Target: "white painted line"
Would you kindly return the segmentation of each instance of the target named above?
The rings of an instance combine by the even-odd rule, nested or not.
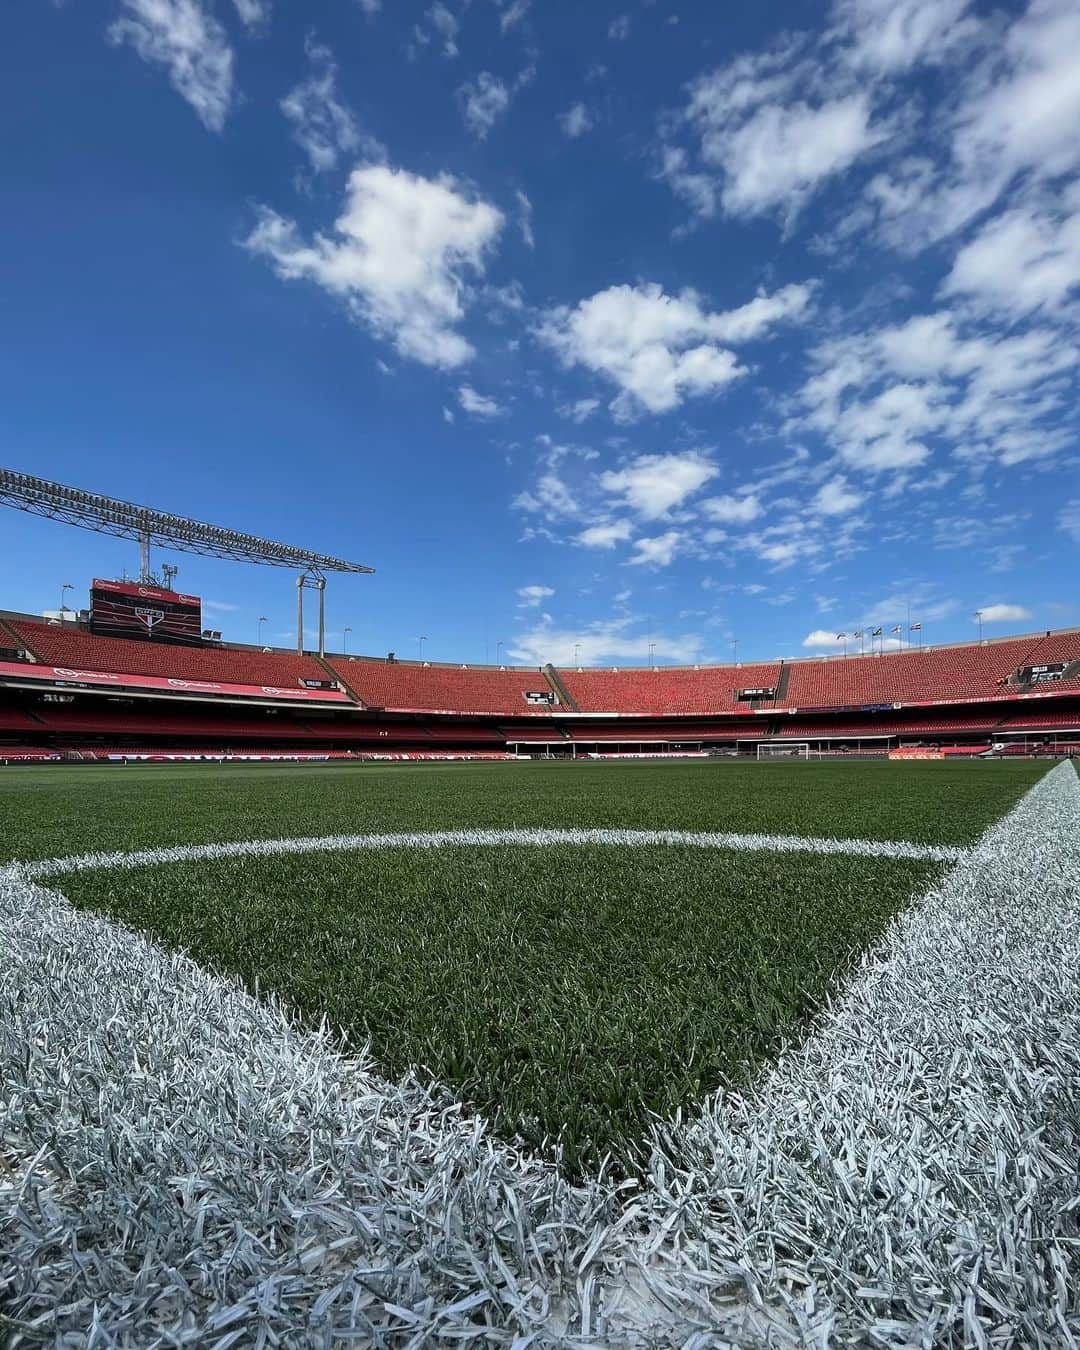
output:
[[[462,829],[441,831],[317,836],[185,845],[125,852],[94,853],[12,864],[8,870],[27,880],[93,870],[122,870],[189,862],[384,849],[425,849],[521,846],[525,847],[581,847],[586,846],[631,847],[666,846],[756,852],[787,852],[956,863],[972,851],[952,846],[896,841],[806,837],[787,835],[615,829]]]

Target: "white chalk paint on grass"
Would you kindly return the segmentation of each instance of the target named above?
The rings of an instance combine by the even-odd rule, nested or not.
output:
[[[319,836],[182,845],[123,852],[93,853],[13,864],[8,870],[29,880],[93,870],[125,870],[179,863],[384,849],[434,850],[448,848],[528,847],[533,848],[602,846],[635,848],[661,846],[753,852],[783,852],[952,863],[966,857],[972,850],[949,846],[898,841],[804,837],[792,835],[616,829],[477,829]]]

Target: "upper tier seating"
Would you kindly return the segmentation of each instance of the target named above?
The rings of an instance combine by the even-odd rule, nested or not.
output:
[[[523,716],[549,715],[551,710],[547,704],[532,705],[526,701],[526,693],[551,693],[550,688],[540,668],[502,670],[488,667],[468,668],[411,662],[391,662],[361,658],[354,659],[332,658],[328,662],[367,707],[397,710],[495,713]]]
[[[763,664],[702,668],[698,670],[685,668],[628,668],[616,670],[587,669],[583,670],[560,668],[558,674],[582,712],[614,712],[658,715],[705,714],[748,710],[749,705],[736,699],[737,691],[755,688],[775,688],[780,677],[780,662]]]
[[[289,688],[298,687],[300,679],[327,680],[326,670],[312,657],[287,653],[208,647],[192,647],[91,635],[84,629],[11,620],[10,625],[27,647],[46,664],[93,671],[104,671],[156,677]]]
[[[1032,637],[945,648],[930,648],[870,656],[794,662],[790,665],[785,704],[794,707],[826,707],[1006,696],[1013,691],[1003,683],[1022,665],[1055,658],[1047,656],[1032,657],[1041,647],[1054,645],[1049,641]]]

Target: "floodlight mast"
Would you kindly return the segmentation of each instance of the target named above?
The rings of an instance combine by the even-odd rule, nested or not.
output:
[[[320,655],[324,655],[323,597],[325,590],[325,573],[374,574],[371,567],[279,543],[223,527],[216,526],[63,485],[12,470],[0,469],[0,503],[26,512],[104,534],[136,540],[140,546],[141,582],[150,582],[150,546],[154,544],[189,553],[268,566],[300,568],[305,576],[320,579]],[[303,650],[302,623],[298,635],[298,649]]]

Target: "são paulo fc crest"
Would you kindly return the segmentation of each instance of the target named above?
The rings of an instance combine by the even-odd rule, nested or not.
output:
[[[138,620],[151,632],[157,624],[164,620],[166,616],[164,610],[144,607],[136,607],[134,612]]]

